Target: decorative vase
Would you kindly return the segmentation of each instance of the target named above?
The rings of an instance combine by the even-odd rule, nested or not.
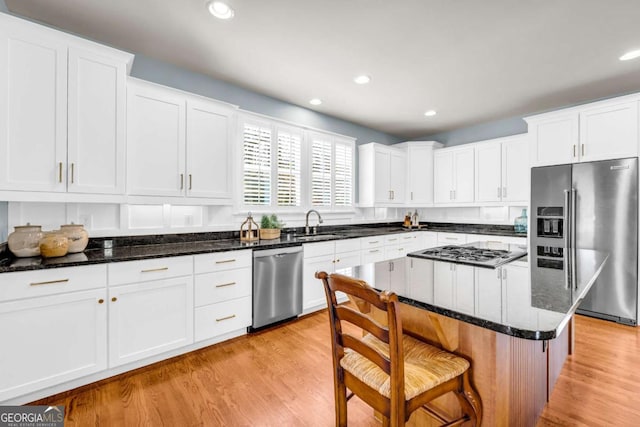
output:
[[[522,209],[522,211],[521,216],[515,218],[514,225],[514,231],[517,233],[527,233],[528,226],[527,209]]]
[[[46,232],[44,236],[40,241],[40,252],[42,257],[49,258],[65,256],[68,252],[69,246],[69,240],[61,231],[57,230],[56,231]]]
[[[28,223],[26,225],[13,227],[15,231],[8,236],[8,246],[10,251],[17,257],[32,257],[40,255],[39,243],[43,236],[41,226]]]
[[[88,236],[88,232],[84,229],[83,225],[70,223],[70,224],[61,226],[61,232],[69,239],[69,244],[68,253],[78,253],[83,251],[87,246],[89,240]]]

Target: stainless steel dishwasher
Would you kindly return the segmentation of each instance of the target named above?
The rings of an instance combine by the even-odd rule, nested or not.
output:
[[[296,246],[267,250],[257,250],[253,252],[253,321],[249,331],[274,323],[297,316],[302,313],[302,285],[303,251],[302,246]]]

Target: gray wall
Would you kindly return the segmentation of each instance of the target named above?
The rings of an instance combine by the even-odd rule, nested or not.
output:
[[[448,146],[452,146],[490,139],[518,134],[527,132],[528,127],[525,121],[520,117],[512,117],[491,122],[479,124],[446,132],[438,133],[415,139],[416,140],[432,140],[440,142]]]
[[[258,113],[288,121],[357,138],[357,143],[361,144],[374,141],[385,144],[400,142],[400,138],[333,117],[248,90],[232,84],[164,62],[142,55],[136,54],[131,74],[134,77],[183,90],[234,104],[245,110]]]
[[[0,202],[0,243],[7,241],[8,231],[8,202]]]
[[[7,13],[9,12],[5,2],[4,0],[0,0],[0,11],[3,12]]]

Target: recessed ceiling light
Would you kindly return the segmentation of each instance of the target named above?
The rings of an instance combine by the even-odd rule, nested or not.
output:
[[[437,114],[435,110],[429,110],[424,113],[425,116],[430,117],[435,116]]]
[[[354,78],[354,82],[358,84],[362,85],[370,83],[371,79],[371,77],[367,75],[359,75]]]
[[[321,99],[315,98],[309,101],[310,104],[315,105],[321,105],[322,103]]]
[[[212,1],[208,3],[208,9],[211,14],[216,17],[220,19],[226,20],[230,19],[234,17],[234,11],[229,5],[222,1]]]
[[[633,59],[640,57],[640,50],[632,50],[634,51],[630,51],[619,57],[619,60],[624,61],[630,60]]]

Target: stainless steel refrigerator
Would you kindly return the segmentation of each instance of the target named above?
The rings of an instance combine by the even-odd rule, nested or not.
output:
[[[579,307],[578,313],[610,320],[625,324],[637,325],[638,315],[638,158],[628,158],[575,164],[532,168],[531,178],[530,251],[534,262],[566,276],[565,281],[572,282],[577,271],[575,249],[593,249],[608,252],[610,257],[599,277]]]

